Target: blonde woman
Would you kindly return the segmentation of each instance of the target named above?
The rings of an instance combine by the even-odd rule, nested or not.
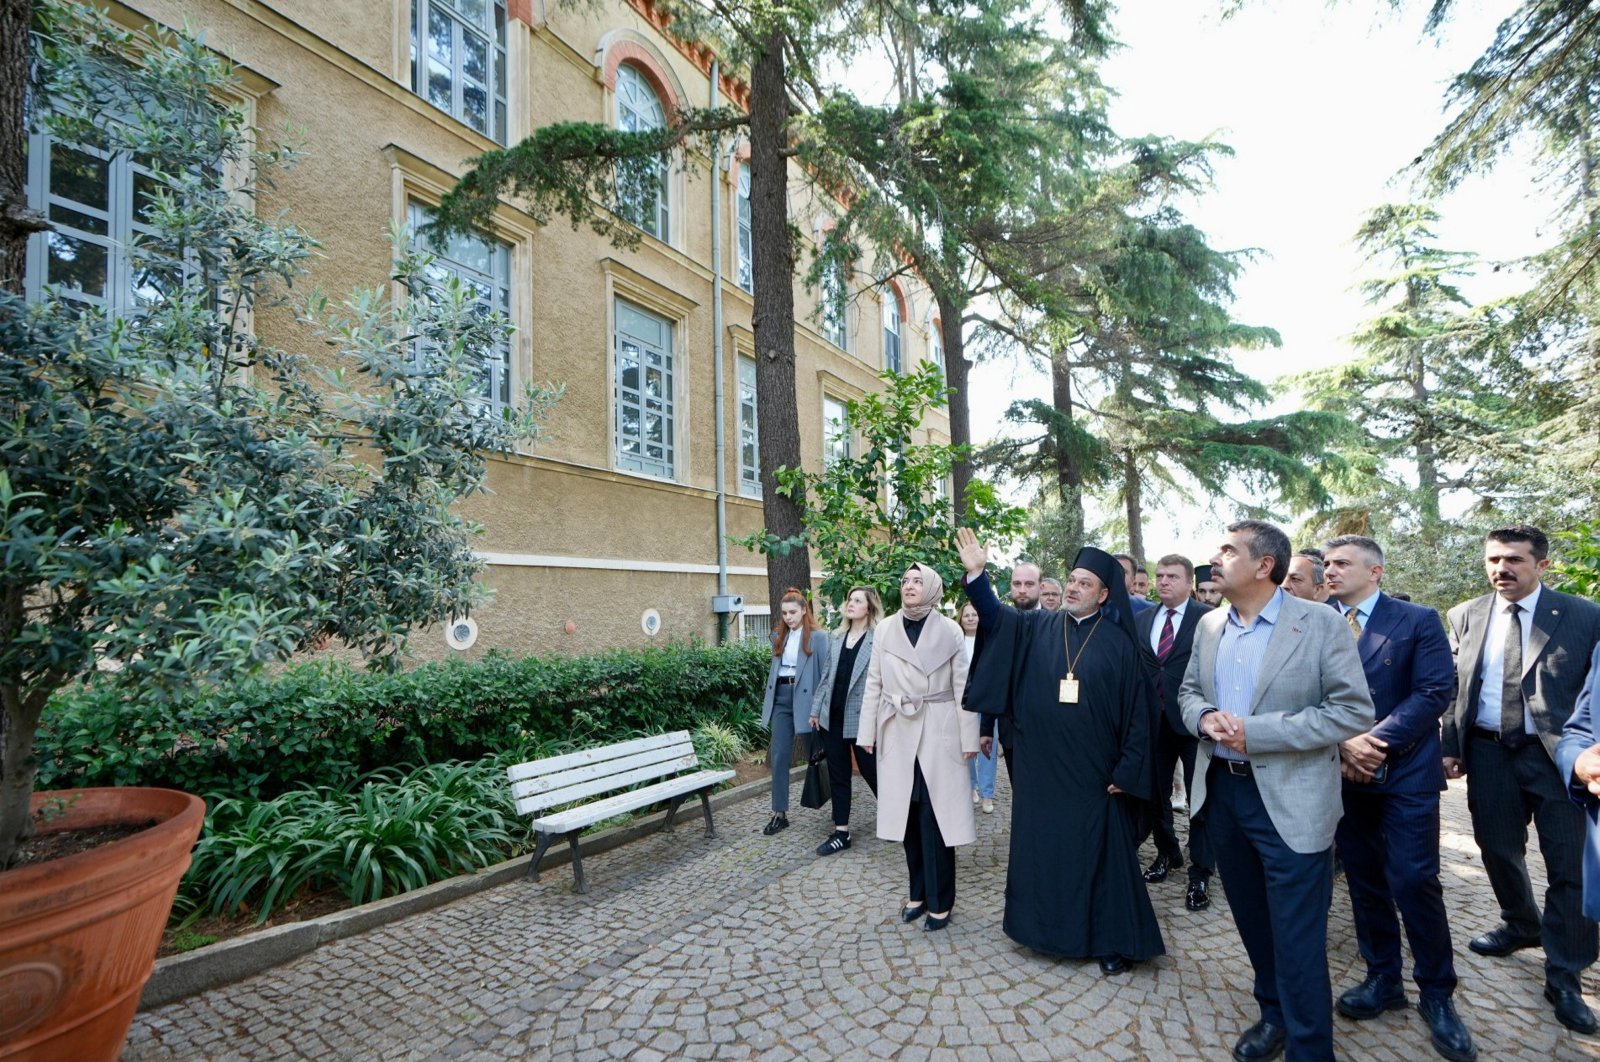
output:
[[[769,837],[787,828],[792,756],[796,735],[804,732],[803,714],[796,712],[796,706],[810,706],[827,660],[828,642],[815,620],[809,602],[799,589],[789,588],[780,600],[781,627],[772,635],[773,655],[763,697],[762,720],[770,729],[771,800],[772,816],[762,832]]]
[[[930,567],[915,563],[901,579],[902,610],[878,624],[860,714],[858,748],[878,754],[878,837],[904,844],[909,876],[909,892],[900,914],[905,923],[925,917],[924,930],[940,930],[949,924],[955,897],[954,847],[975,842],[975,823],[969,797],[967,762],[979,752],[978,716],[960,708],[968,669],[962,628],[936,611],[943,594],[943,579]]]
[[[875,758],[858,745],[859,716],[873,644],[874,629],[884,613],[878,592],[867,586],[852,587],[847,596],[840,627],[830,635],[827,663],[812,703],[810,725],[826,749],[832,797],[833,833],[815,850],[820,857],[835,854],[852,846],[850,831],[852,756],[870,790],[877,793]]]

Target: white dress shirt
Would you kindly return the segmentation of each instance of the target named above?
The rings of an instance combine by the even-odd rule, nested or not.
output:
[[[1152,625],[1150,640],[1150,645],[1153,652],[1159,650],[1161,635],[1162,630],[1167,618],[1168,607],[1157,602],[1156,607],[1155,621]],[[1172,610],[1175,614],[1171,618],[1174,637],[1181,628],[1186,610],[1191,598],[1186,597],[1183,602]]]
[[[796,675],[800,656],[803,630],[787,631],[784,649],[780,662],[779,675],[783,677],[792,677]]]
[[[1499,732],[1501,726],[1502,691],[1504,668],[1504,652],[1508,618],[1506,614],[1507,602],[1496,593],[1491,604],[1489,623],[1484,636],[1482,664],[1482,683],[1475,726]],[[1517,617],[1521,625],[1522,658],[1525,672],[1532,663],[1528,649],[1534,615],[1542,589],[1540,583],[1531,594],[1516,603],[1522,610]],[[1525,731],[1530,734],[1535,732],[1531,713],[1525,713]]]

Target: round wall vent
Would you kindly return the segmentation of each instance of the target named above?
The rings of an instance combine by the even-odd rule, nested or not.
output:
[[[661,631],[662,621],[658,611],[652,608],[644,611],[641,617],[641,628],[647,636],[654,637]]]
[[[464,651],[471,648],[476,642],[478,635],[478,627],[475,621],[469,617],[459,617],[449,621],[445,628],[446,641],[450,648],[459,651]]]

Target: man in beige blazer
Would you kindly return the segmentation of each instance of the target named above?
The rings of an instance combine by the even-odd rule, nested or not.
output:
[[[1212,562],[1212,578],[1229,602],[1201,618],[1178,699],[1185,727],[1199,738],[1191,811],[1203,820],[1233,916],[1252,963],[1261,1020],[1239,1037],[1232,1054],[1240,1062],[1274,1059],[1287,1048],[1290,1061],[1332,1062],[1332,1000],[1326,953],[1327,914],[1331,898],[1333,840],[1342,809],[1339,743],[1371,729],[1375,715],[1353,633],[1334,609],[1290,596],[1281,589],[1292,552],[1288,536],[1269,522],[1246,520],[1231,524]]]

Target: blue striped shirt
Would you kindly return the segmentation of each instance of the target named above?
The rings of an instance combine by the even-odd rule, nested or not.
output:
[[[1230,606],[1220,640],[1215,666],[1214,679],[1218,709],[1242,718],[1248,717],[1251,713],[1260,666],[1280,613],[1284,592],[1280,586],[1249,627],[1243,625],[1235,608]],[[1224,759],[1245,760],[1249,758],[1219,744],[1213,754]]]

